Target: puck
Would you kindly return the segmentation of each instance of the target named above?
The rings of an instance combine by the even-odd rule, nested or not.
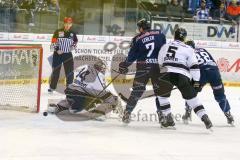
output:
[[[48,112],[43,112],[43,116],[47,116],[48,114]]]

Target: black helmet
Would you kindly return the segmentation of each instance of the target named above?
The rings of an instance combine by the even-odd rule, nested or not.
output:
[[[174,39],[177,40],[184,41],[187,36],[187,31],[183,28],[180,28],[176,29],[176,30],[174,34]]]
[[[185,42],[185,44],[191,46],[194,50],[195,48],[195,42],[193,40],[189,40]]]
[[[150,27],[150,23],[145,19],[142,19],[138,21],[137,24],[138,28],[142,28],[144,30],[148,30],[152,27]]]

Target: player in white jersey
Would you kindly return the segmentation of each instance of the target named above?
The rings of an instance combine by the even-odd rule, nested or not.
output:
[[[71,109],[71,111],[80,112],[84,109],[88,111],[91,110],[91,112],[98,112],[104,114],[106,114],[106,112],[109,112],[114,109],[115,111],[116,109],[119,114],[122,114],[123,110],[117,96],[114,96],[111,92],[106,89],[105,80],[105,75],[106,65],[100,60],[93,65],[85,65],[78,68],[77,69],[75,73],[75,78],[72,84],[71,84],[65,89],[66,99],[61,101],[57,104],[58,108],[57,112],[68,109]],[[101,102],[101,111],[100,111],[98,106],[96,109],[96,104],[100,104]]]
[[[174,41],[164,45],[159,52],[158,61],[161,66],[166,68],[166,72],[162,73],[161,80],[162,80],[159,86],[159,90],[163,93],[158,97],[160,105],[159,117],[162,127],[174,126],[175,124],[171,112],[170,104],[168,99],[174,86],[175,86],[179,89],[181,93],[183,98],[185,99],[189,106],[191,106],[197,115],[204,123],[207,129],[211,128],[212,124],[205,111],[204,107],[198,99],[196,90],[194,89],[199,87],[200,72],[197,59],[193,49],[185,44],[184,43],[185,37],[186,39],[187,34],[186,30],[182,28],[178,28],[175,32],[174,37]]]

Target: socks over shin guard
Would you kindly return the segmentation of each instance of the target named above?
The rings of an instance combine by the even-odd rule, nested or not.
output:
[[[199,101],[197,97],[195,97],[189,100],[186,100],[187,104],[188,105],[192,108],[197,116],[201,119],[204,114],[206,114],[206,112],[203,106],[200,101]]]
[[[204,109],[203,105],[198,105],[200,106],[193,107],[193,109],[196,115],[201,119],[203,115],[207,114],[206,113],[205,109]]]

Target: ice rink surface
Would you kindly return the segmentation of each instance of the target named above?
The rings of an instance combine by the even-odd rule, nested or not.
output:
[[[134,113],[134,121],[127,126],[123,126],[121,122],[117,119],[111,118],[104,121],[71,121],[65,122],[52,115],[45,117],[41,114],[27,113],[12,111],[0,111],[0,160],[240,160],[240,130],[239,126],[240,118],[240,88],[233,88],[229,87],[225,88],[227,97],[229,100],[235,120],[235,127],[231,127],[227,124],[226,119],[215,101],[210,87],[206,86],[199,96],[205,107],[214,126],[212,134],[208,131],[200,120],[193,113],[193,120],[188,125],[184,125],[179,117],[184,113],[184,103],[178,91],[174,90],[170,99],[173,113],[176,117],[176,130],[171,130],[161,129],[157,121],[150,118],[150,114],[156,111],[154,98],[150,98],[139,101]],[[56,98],[63,97],[58,94],[48,95],[46,86],[42,86],[41,108],[41,112],[46,108],[48,98]]]

